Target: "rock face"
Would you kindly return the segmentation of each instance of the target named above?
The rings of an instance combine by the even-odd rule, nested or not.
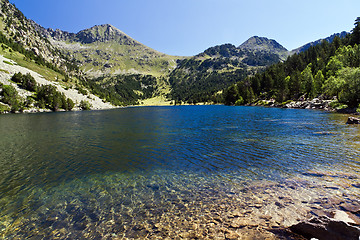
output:
[[[298,234],[310,239],[311,238],[315,238],[321,240],[359,240],[360,234],[360,228],[338,220],[332,219],[326,216],[319,216],[321,217],[316,217],[309,220],[310,221],[301,222],[297,224],[290,227],[291,231]]]
[[[349,117],[347,121],[347,124],[360,124],[360,118],[350,117]]]
[[[48,62],[67,72],[67,60],[59,53],[59,49],[55,46],[54,46],[41,35],[34,26],[32,21],[26,18],[23,13],[7,0],[0,0],[0,13],[1,17],[0,22],[0,30],[2,34],[13,41],[18,43],[23,46],[26,50],[30,50],[38,56],[42,58]]]
[[[34,21],[30,19],[28,20],[35,29],[38,32],[44,37],[48,38],[52,37],[54,40],[61,41],[68,41],[76,38],[76,34],[63,31],[58,29],[54,30],[50,28],[46,29]]]

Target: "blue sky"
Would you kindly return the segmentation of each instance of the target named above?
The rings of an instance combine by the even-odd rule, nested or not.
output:
[[[334,33],[351,30],[356,18],[360,16],[360,0],[354,0],[272,0],[172,0],[63,0],[59,1],[51,0],[10,0],[29,18],[47,28],[59,29],[75,33],[81,30],[97,25],[107,23],[111,24],[138,41],[154,49],[167,54],[183,56],[189,56],[197,54],[212,46],[227,43],[231,43],[237,46],[252,36],[256,35],[274,39],[289,50],[293,49],[312,41],[329,36]]]

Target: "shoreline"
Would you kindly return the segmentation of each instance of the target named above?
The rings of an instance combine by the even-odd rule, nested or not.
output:
[[[360,112],[356,112],[357,108],[348,108],[350,107],[342,108],[335,108],[329,105],[332,105],[330,104],[336,102],[336,100],[321,100],[317,98],[312,99],[314,100],[293,101],[289,101],[284,103],[278,103],[274,101],[276,100],[261,100],[257,102],[247,105],[250,106],[259,106],[270,107],[279,108],[300,109],[305,109],[322,110],[328,112],[340,113],[345,114],[360,115]]]
[[[273,102],[270,100],[262,100],[262,104],[254,103],[240,106],[261,107],[277,108],[290,109],[298,109],[319,110],[331,113],[337,113],[342,114],[355,115],[359,116],[360,112],[356,112],[357,108],[352,108],[336,109],[329,106],[325,106],[320,104],[313,106],[313,101],[294,101],[295,104],[285,104],[285,105]],[[194,104],[179,104],[175,105],[166,103],[168,104],[143,104],[135,105],[119,106],[103,107],[92,108],[89,110],[83,110],[78,107],[74,108],[68,112],[97,111],[105,110],[118,109],[137,107],[167,107],[190,106],[213,106],[220,105],[227,106],[224,104],[200,103]],[[63,112],[67,112],[65,109],[60,109],[57,111],[53,111],[49,109],[33,108],[29,109],[24,109],[22,112],[18,111],[14,113],[12,112],[0,112],[0,114],[19,114],[23,113],[27,114],[32,113],[40,113]],[[235,106],[234,104],[230,106]]]

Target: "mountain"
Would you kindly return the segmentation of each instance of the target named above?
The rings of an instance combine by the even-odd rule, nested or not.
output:
[[[191,58],[178,61],[178,66],[170,73],[169,80],[172,89],[169,96],[177,102],[186,102],[190,103],[203,102],[222,102],[218,93],[228,86],[238,81],[244,80],[248,76],[264,70],[265,67],[281,61],[288,52],[287,50],[274,40],[270,40],[266,38],[253,37],[238,47],[231,44],[225,44],[212,47],[197,55]]]
[[[261,51],[273,53],[278,55],[283,59],[287,57],[288,55],[288,50],[281,45],[277,41],[263,37],[253,36],[239,46],[239,49],[254,51]]]
[[[326,41],[330,43],[332,43],[335,38],[335,37],[344,38],[349,34],[348,32],[344,31],[340,33],[336,33],[326,38],[317,40],[306,44],[302,46],[291,51],[291,55],[293,54],[297,54],[301,52],[303,52],[310,48],[310,47],[315,46],[319,44],[321,44],[321,42],[325,40]]]
[[[200,59],[204,57],[209,57],[213,59],[224,58],[230,58],[233,60],[237,59],[239,61],[249,66],[266,66],[275,62],[281,60],[281,56],[275,52],[270,51],[265,51],[257,49],[238,48],[231,44],[225,44],[212,47],[209,48],[202,53],[194,57]]]
[[[169,73],[176,65],[176,61],[178,57],[171,56],[161,53],[146,46],[135,40],[110,24],[99,25],[88,29],[83,30],[77,33],[70,33],[59,30],[47,29],[44,28],[32,21],[33,26],[47,39],[55,46],[61,49],[62,53],[69,58],[74,60],[88,77],[101,77],[107,75],[130,74],[148,74],[158,76]]]

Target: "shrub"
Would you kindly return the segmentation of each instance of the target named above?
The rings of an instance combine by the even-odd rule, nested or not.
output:
[[[0,114],[7,112],[10,112],[11,109],[9,109],[11,108],[6,105],[4,105],[0,103]]]
[[[81,101],[79,106],[81,110],[90,110],[92,106],[88,101],[84,100]]]
[[[235,103],[235,106],[239,106],[244,104],[244,101],[242,97],[240,95],[239,98]]]
[[[87,94],[88,96],[88,91],[82,88],[81,86],[77,85],[75,89],[81,94],[86,96]]]
[[[344,109],[348,107],[346,104],[341,103],[338,101],[334,101],[330,103],[330,107],[334,109],[341,110],[339,109]]]
[[[57,91],[56,87],[52,85],[44,85],[40,87],[37,93],[38,106],[42,108],[46,108],[50,109],[54,111],[58,111],[59,109],[63,109],[68,110],[70,104],[71,107],[71,102],[68,102],[64,94]]]
[[[67,111],[71,111],[74,107],[75,105],[73,101],[69,98],[68,98],[66,102],[66,109]]]
[[[19,98],[18,94],[16,90],[13,86],[9,85],[2,85],[2,90],[1,94],[3,98],[2,97],[2,102],[11,106],[11,112],[22,111],[23,109],[23,105]]]
[[[16,83],[23,89],[34,92],[36,92],[37,88],[37,84],[33,76],[32,77],[30,73],[28,73],[25,75],[24,75],[19,72],[20,73],[16,73],[12,76],[11,80]]]

